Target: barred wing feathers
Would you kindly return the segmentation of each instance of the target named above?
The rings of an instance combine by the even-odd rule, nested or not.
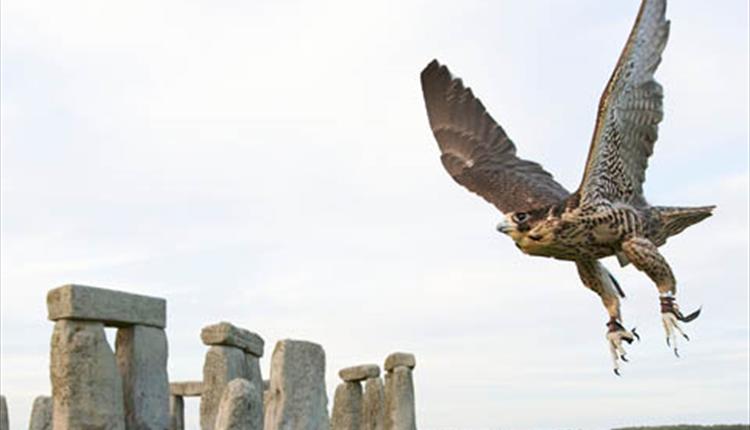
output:
[[[662,87],[654,79],[654,74],[661,60],[661,56],[667,42],[669,31],[669,23],[665,18],[666,0],[643,0],[631,33],[608,83],[601,97],[595,129],[579,191],[584,205],[603,199],[642,206],[647,204],[643,195],[642,185],[645,180],[645,171],[658,136],[658,125],[663,118],[662,101]]]
[[[516,147],[503,130],[492,118],[470,89],[465,87],[460,79],[454,78],[446,67],[433,60],[421,73],[422,88],[430,125],[442,154],[441,160],[445,168],[455,181],[482,197],[505,213],[523,211],[558,203],[570,194],[546,171],[537,163],[516,157]]]

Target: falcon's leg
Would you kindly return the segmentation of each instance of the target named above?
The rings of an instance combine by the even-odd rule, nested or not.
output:
[[[656,284],[659,291],[663,325],[665,329],[667,343],[674,349],[675,355],[679,356],[677,346],[678,334],[689,340],[688,336],[683,332],[678,322],[690,322],[699,316],[700,309],[686,316],[681,313],[675,299],[676,285],[674,276],[670,267],[655,245],[647,239],[639,237],[634,237],[622,242],[622,250],[628,259],[637,269],[646,273]]]
[[[627,362],[626,353],[622,342],[632,343],[638,336],[634,329],[630,331],[626,330],[622,323],[620,311],[620,303],[618,295],[623,295],[614,278],[601,263],[595,260],[583,260],[576,262],[579,275],[585,286],[599,295],[609,315],[609,319],[606,325],[608,329],[606,335],[613,361],[614,371],[619,376],[620,361]]]

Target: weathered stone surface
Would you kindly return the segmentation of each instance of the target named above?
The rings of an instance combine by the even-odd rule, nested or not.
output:
[[[414,369],[416,364],[415,357],[412,353],[399,352],[394,352],[387,357],[384,364],[384,369],[389,372],[398,366],[405,366],[411,369]]]
[[[182,381],[178,382],[174,382],[170,383],[170,392],[173,396],[192,397],[197,397],[202,395],[203,389],[203,381]]]
[[[238,378],[231,381],[227,386],[222,396],[219,407],[214,428],[216,430],[261,430],[263,427],[262,416],[258,411],[262,412],[262,403],[258,402],[260,391],[258,386],[243,378]]]
[[[53,402],[53,427],[57,430],[91,429],[114,430],[125,430],[125,420],[122,382],[114,355],[106,340],[103,323],[71,320],[60,320],[55,323],[51,344],[50,372]]]
[[[9,430],[9,415],[5,396],[0,396],[0,430]]]
[[[170,397],[170,423],[169,430],[184,430],[184,399],[182,396],[174,395]]]
[[[106,325],[120,327],[134,324],[147,325],[162,328],[166,327],[166,303],[164,299],[99,288],[77,285],[66,285],[50,290],[47,296],[48,319],[55,321],[62,319],[89,320],[102,322]]]
[[[227,346],[212,346],[206,354],[203,371],[203,391],[200,404],[201,430],[212,430],[215,422],[221,397],[228,383],[237,378],[249,379],[250,375],[246,354],[239,348]]]
[[[263,400],[264,420],[264,428],[265,426],[265,415],[268,408],[268,405],[271,399],[270,391],[266,389],[263,393]]]
[[[328,401],[325,388],[325,353],[320,345],[306,341],[284,340],[277,343],[272,356],[271,369],[271,383],[269,389],[269,398],[265,415],[265,430],[329,430],[329,422],[327,407]]]
[[[270,380],[263,380],[263,402],[264,418],[265,416],[265,412],[266,410],[271,397],[269,389],[270,385]]]
[[[52,398],[48,396],[38,396],[33,403],[30,419],[29,430],[52,430]]]
[[[246,353],[246,358],[248,371],[248,375],[245,379],[255,388],[251,391],[251,403],[258,406],[252,408],[251,415],[251,420],[254,426],[259,422],[259,429],[262,429],[264,425],[264,383],[260,368],[259,358],[251,353]]]
[[[412,371],[409,367],[403,366],[398,366],[385,375],[385,420],[384,422],[386,430],[416,430],[415,399],[412,375]]]
[[[205,345],[216,345],[233,346],[243,349],[244,351],[257,357],[262,357],[264,348],[264,340],[258,335],[248,330],[237,327],[227,322],[220,322],[220,323],[204,327],[201,332],[201,338]]]
[[[380,374],[379,366],[375,364],[365,364],[356,366],[344,368],[339,371],[339,376],[343,381],[350,382],[362,381],[371,378],[378,377]]]
[[[363,403],[363,419],[362,430],[384,430],[384,387],[382,379],[379,377],[367,379],[365,385]]]
[[[362,388],[360,382],[343,382],[337,386],[334,397],[334,401],[331,419],[331,430],[360,430],[362,422]]]
[[[168,347],[166,335],[163,329],[149,326],[134,325],[129,327],[118,329],[116,343],[116,354],[118,366],[123,379],[124,399],[126,425],[127,429],[150,430],[163,430],[169,427],[169,385],[167,371]]]

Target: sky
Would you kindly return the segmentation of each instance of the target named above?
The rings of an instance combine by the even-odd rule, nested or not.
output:
[[[704,308],[700,318],[685,328],[692,338],[676,359],[664,342],[655,287],[645,275],[610,258],[603,260],[629,295],[623,304],[624,325],[637,327],[643,341],[630,347],[622,378],[614,377],[605,339],[606,314],[597,297],[582,286],[572,263],[525,256],[493,228],[502,214],[454,182],[442,168],[422,100],[418,72],[436,57],[472,88],[518,146],[519,156],[541,162],[568,190],[578,187],[593,127],[596,105],[637,13],[638,1],[357,1],[143,1],[117,2],[6,0],[1,5],[0,254],[0,390],[8,399],[12,430],[25,429],[34,396],[49,393],[49,345],[53,324],[46,319],[46,291],[65,283],[78,283],[161,297],[168,299],[169,377],[173,381],[200,379],[206,346],[199,340],[200,327],[224,320],[257,332],[267,340],[261,367],[266,378],[275,341],[288,338],[316,341],[325,347],[330,408],[340,367],[382,362],[390,351],[414,352],[418,426],[423,429],[599,429],[642,424],[750,422],[750,311],[748,307],[749,85],[748,2],[672,1],[666,14],[672,20],[670,40],[656,76],[665,90],[665,115],[644,190],[650,202],[661,205],[718,205],[714,216],[671,239],[661,250],[675,272],[682,309]],[[197,428],[198,401],[188,401],[188,427]]]

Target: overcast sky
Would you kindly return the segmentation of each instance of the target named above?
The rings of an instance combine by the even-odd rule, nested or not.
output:
[[[493,228],[501,215],[490,205],[453,182],[441,166],[423,105],[418,73],[434,57],[449,65],[475,92],[518,145],[520,155],[540,162],[571,190],[577,186],[589,144],[597,101],[639,9],[637,0],[537,1],[265,2],[138,1],[118,2],[7,0],[2,1],[1,256],[0,391],[8,397],[12,430],[26,429],[32,398],[49,392],[49,341],[53,324],[46,320],[45,294],[50,288],[73,282],[167,298],[171,380],[200,379],[205,347],[198,338],[201,327],[224,319],[257,332],[268,342],[261,367],[266,378],[274,342],[287,337],[318,342],[326,349],[329,407],[340,367],[383,360],[390,351],[414,352],[418,423],[422,429],[597,429],[636,424],[749,422],[748,169],[748,3],[744,0],[671,2],[671,36],[657,78],[665,88],[665,117],[644,187],[650,202],[662,205],[718,205],[715,215],[661,247],[677,276],[679,302],[687,311],[703,304],[703,316],[686,327],[693,339],[676,359],[664,342],[655,287],[643,273],[604,260],[629,295],[622,307],[626,326],[637,326],[643,341],[631,347],[623,378],[614,377],[604,337],[606,314],[597,297],[580,284],[573,264],[525,256]],[[197,400],[188,403],[190,427],[197,428]]]

